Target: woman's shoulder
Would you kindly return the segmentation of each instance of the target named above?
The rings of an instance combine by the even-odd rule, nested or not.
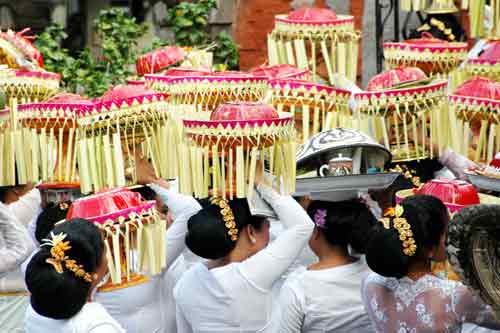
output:
[[[104,330],[105,329],[111,333],[118,332],[125,332],[118,322],[114,319],[100,303],[94,302],[86,303],[79,313],[70,320],[75,327],[77,328],[77,332],[91,332],[98,329]]]

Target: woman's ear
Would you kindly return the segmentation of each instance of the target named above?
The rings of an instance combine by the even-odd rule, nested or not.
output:
[[[249,241],[253,244],[256,244],[257,240],[256,236],[256,232],[255,228],[251,225],[250,224],[246,226],[246,230]]]

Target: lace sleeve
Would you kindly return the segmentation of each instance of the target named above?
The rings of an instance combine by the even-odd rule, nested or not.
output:
[[[453,310],[458,320],[464,323],[473,323],[479,326],[491,329],[500,329],[500,322],[496,319],[492,308],[481,300],[481,298],[464,285],[460,285],[456,290],[453,296]]]
[[[387,326],[387,311],[380,302],[383,292],[383,286],[376,283],[376,277],[372,273],[363,281],[361,293],[363,303],[366,311],[377,333],[378,332],[386,332]]]

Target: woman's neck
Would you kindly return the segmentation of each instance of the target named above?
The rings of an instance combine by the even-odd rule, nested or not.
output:
[[[237,247],[234,249],[225,257],[209,261],[208,264],[208,268],[210,269],[220,267],[236,262],[241,262],[247,259],[250,256],[244,251],[242,251]]]
[[[431,274],[432,274],[431,265],[431,264],[430,260],[426,259],[418,259],[410,264],[409,266],[408,273],[405,275],[409,278],[415,281],[426,275]]]
[[[342,266],[353,263],[358,260],[357,259],[349,255],[347,248],[332,247],[327,250],[329,251],[324,251],[317,253],[319,260],[318,262],[309,266],[308,270],[318,270],[331,268],[335,267]]]

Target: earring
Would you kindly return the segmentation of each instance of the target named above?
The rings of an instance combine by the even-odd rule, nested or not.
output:
[[[254,244],[256,243],[256,239],[254,237],[250,237],[250,239],[253,245]]]

